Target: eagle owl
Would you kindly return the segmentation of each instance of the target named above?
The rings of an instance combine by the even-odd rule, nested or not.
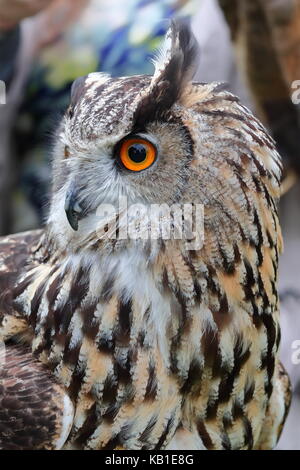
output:
[[[273,141],[258,120],[220,84],[192,83],[197,47],[189,28],[178,21],[169,28],[162,50],[155,62],[155,75],[114,78],[96,72],[74,82],[70,105],[60,127],[54,149],[52,197],[46,229],[3,238],[0,244],[1,324],[0,448],[11,449],[267,449],[275,446],[286,417],[290,398],[288,378],[278,359],[280,336],[277,284],[277,265],[282,243],[276,205],[280,192],[281,162]],[[204,241],[200,247],[187,248],[187,239],[158,237],[151,239],[110,237],[109,230],[98,231],[104,219],[98,216],[98,208],[105,203],[117,207],[120,196],[131,204],[179,206],[200,204],[204,209],[203,225]],[[122,227],[122,209],[116,215],[117,231]]]

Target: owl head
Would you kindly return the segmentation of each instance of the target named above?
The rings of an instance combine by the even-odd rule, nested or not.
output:
[[[247,204],[244,192],[238,175],[240,171],[258,172],[264,167],[278,175],[280,171],[269,151],[265,153],[265,162],[263,152],[255,158],[260,162],[258,166],[251,162],[249,131],[255,136],[262,132],[263,137],[252,138],[253,144],[262,147],[267,138],[262,127],[234,96],[224,90],[220,84],[193,84],[198,52],[197,43],[188,26],[182,22],[173,22],[167,33],[163,47],[154,63],[154,76],[141,75],[117,78],[101,73],[92,73],[75,81],[72,87],[70,105],[60,127],[54,154],[53,194],[48,225],[52,233],[61,245],[75,250],[96,243],[99,231],[99,208],[109,204],[117,208],[121,197],[126,199],[128,205],[139,204],[149,207],[154,204],[165,204],[169,207],[187,204],[201,204],[205,206],[206,228],[217,238],[225,234],[227,226],[231,237],[235,223]],[[248,120],[252,121],[252,130],[241,125]],[[250,226],[253,221],[248,217]]]

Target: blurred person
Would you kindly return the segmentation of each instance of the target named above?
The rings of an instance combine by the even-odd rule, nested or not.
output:
[[[9,31],[18,25],[20,21],[27,17],[34,15],[47,6],[53,0],[0,0],[0,31]]]
[[[19,0],[0,0],[0,79],[5,85],[4,91],[9,94],[10,85],[14,75],[19,47],[20,41],[20,30],[19,23],[22,19],[35,14],[51,3],[51,0],[33,0],[29,1]],[[5,233],[5,227],[10,227],[10,215],[11,209],[8,196],[11,191],[13,166],[9,153],[9,132],[8,130],[13,119],[13,106],[11,106],[12,96],[8,99],[6,95],[3,99],[9,103],[4,108],[4,104],[0,104],[0,166],[1,170],[0,175],[0,233]]]
[[[0,154],[1,171],[0,178],[0,235],[14,230],[15,222],[21,220],[20,226],[16,225],[16,230],[25,229],[37,224],[40,205],[36,205],[32,211],[30,203],[31,193],[37,197],[39,193],[36,187],[36,181],[32,181],[32,191],[29,191],[28,203],[23,195],[27,185],[22,185],[23,180],[21,166],[22,162],[26,165],[26,160],[20,152],[16,140],[15,127],[20,115],[19,111],[26,94],[26,84],[34,64],[43,48],[55,41],[58,36],[70,25],[88,2],[87,0],[39,0],[16,0],[10,1],[0,0],[0,79],[6,84],[6,105],[0,105],[0,139],[1,143]]]

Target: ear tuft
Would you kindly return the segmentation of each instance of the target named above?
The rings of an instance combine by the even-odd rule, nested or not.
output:
[[[134,118],[136,127],[143,127],[146,123],[157,119],[171,108],[174,103],[179,100],[187,84],[192,81],[196,67],[196,58],[198,54],[198,44],[188,24],[182,20],[172,21],[171,26],[167,32],[163,46],[157,58],[154,62],[155,67],[155,71],[149,88],[146,92],[138,106]]]
[[[173,20],[169,29],[166,34],[165,40],[162,48],[156,60],[154,60],[155,70],[152,82],[152,86],[156,81],[167,80],[173,82],[175,78],[178,80],[178,85],[180,84],[184,85],[193,78],[196,66],[196,59],[198,52],[198,44],[188,24],[183,20]],[[173,72],[177,72],[175,76],[171,75]]]

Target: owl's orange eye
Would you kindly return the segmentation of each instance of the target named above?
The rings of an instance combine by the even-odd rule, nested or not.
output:
[[[120,159],[125,168],[132,171],[140,171],[146,169],[152,165],[156,158],[157,151],[155,145],[143,138],[136,137],[132,137],[127,139],[123,141],[120,147],[119,154]]]

